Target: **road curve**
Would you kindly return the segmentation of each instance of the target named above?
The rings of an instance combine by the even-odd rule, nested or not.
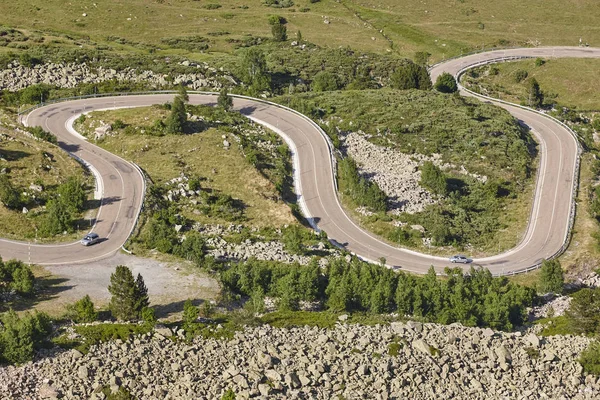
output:
[[[78,137],[67,129],[68,122],[83,112],[118,107],[138,107],[171,101],[174,95],[160,94],[94,98],[57,103],[34,110],[26,118],[28,125],[39,125],[55,134],[61,147],[94,166],[103,181],[103,204],[94,229],[108,240],[85,249],[79,243],[55,245],[33,245],[0,239],[0,254],[6,259],[13,257],[39,264],[62,264],[87,262],[114,254],[126,240],[134,225],[143,197],[143,178],[133,165]],[[365,259],[374,260],[384,257],[389,266],[398,266],[407,271],[423,273],[433,264],[439,270],[448,265],[447,259],[423,254],[391,246],[357,226],[347,215],[340,205],[335,185],[329,148],[324,135],[312,121],[296,112],[263,101],[244,98],[234,98],[234,107],[249,118],[274,130],[285,137],[294,152],[295,182],[301,205],[310,222],[327,233],[330,239]],[[503,274],[523,270],[554,254],[560,249],[568,235],[574,181],[577,173],[578,146],[571,133],[556,122],[537,113],[514,106],[498,103],[531,128],[541,142],[541,160],[535,197],[529,224],[521,243],[515,248],[496,256],[474,260],[495,274]],[[433,80],[444,71],[456,75],[464,68],[504,57],[600,57],[600,49],[555,47],[505,50],[476,54],[436,65],[431,71]],[[204,94],[194,94],[189,96],[192,104],[216,104],[216,96]]]

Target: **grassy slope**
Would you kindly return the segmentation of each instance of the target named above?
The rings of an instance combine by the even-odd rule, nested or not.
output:
[[[556,99],[559,104],[571,107],[576,107],[581,110],[600,110],[600,82],[597,77],[600,69],[600,61],[589,59],[548,59],[544,65],[535,66],[535,60],[528,60],[497,64],[498,75],[487,74],[488,66],[479,70],[483,72],[477,80],[466,76],[465,80],[486,89],[493,96],[500,94],[502,99],[520,103],[526,100],[526,90],[527,79],[518,84],[515,80],[515,71],[520,70],[526,70],[529,78],[535,78],[543,91],[559,95]]]
[[[22,133],[16,132],[10,129],[0,128],[0,154],[4,160],[0,160],[0,168],[10,168],[9,176],[13,185],[22,191],[27,190],[32,183],[40,184],[47,190],[51,190],[71,176],[84,177],[84,170],[79,164],[58,147],[46,142],[33,139]],[[0,202],[0,236],[15,239],[34,239],[36,235],[36,226],[40,224],[39,218],[34,217],[39,208],[32,209],[28,214],[24,214],[19,210],[9,210]],[[47,239],[51,241],[63,240],[67,241],[79,238],[87,226],[81,226],[82,230],[73,234]],[[52,161],[45,157],[44,153],[52,156]],[[49,170],[43,166],[51,166]]]
[[[199,134],[176,136],[166,136],[160,137],[140,135],[123,135],[108,137],[101,142],[101,146],[108,150],[140,165],[156,183],[162,183],[179,176],[183,170],[188,176],[197,175],[209,179],[201,185],[228,194],[242,201],[246,205],[245,214],[249,225],[260,227],[280,227],[295,221],[288,206],[284,202],[271,200],[278,196],[273,185],[250,166],[230,136],[228,140],[233,144],[229,150],[224,149],[222,135],[227,133],[212,128]],[[98,120],[111,123],[118,119],[130,125],[146,125],[169,112],[152,108],[136,108],[91,113],[85,124]],[[227,221],[189,213],[186,217],[205,223],[229,225]]]
[[[579,0],[575,3],[556,0],[536,0],[525,2],[517,0],[485,1],[465,0],[416,2],[405,0],[346,0],[339,2],[327,0],[312,4],[305,0],[297,0],[294,7],[286,9],[267,8],[259,0],[249,1],[232,0],[214,1],[223,7],[213,10],[205,9],[206,1],[178,0],[163,2],[144,0],[108,0],[101,2],[84,1],[67,3],[61,0],[19,0],[0,3],[4,24],[38,30],[53,30],[88,35],[95,40],[104,40],[108,34],[146,43],[160,44],[160,38],[187,35],[204,35],[225,31],[231,34],[211,37],[213,51],[229,51],[232,47],[226,39],[238,39],[247,34],[270,37],[270,29],[266,21],[266,14],[282,14],[288,21],[288,31],[291,35],[300,29],[305,39],[320,45],[333,47],[349,45],[356,49],[383,52],[390,50],[410,56],[417,50],[424,50],[433,54],[436,60],[476,48],[501,43],[516,45],[530,43],[576,45],[580,37],[593,45],[600,42],[600,31],[597,27],[597,2],[593,0]],[[324,24],[325,15],[331,23]],[[310,8],[305,12],[299,12],[303,8]],[[390,46],[384,35],[392,41]]]
[[[410,91],[377,90],[373,91],[350,92],[309,93],[298,96],[308,102],[329,112],[323,119],[329,119],[343,130],[362,130],[374,136],[371,141],[409,153],[413,151],[424,154],[441,153],[445,162],[453,163],[457,168],[463,164],[467,170],[495,179],[516,183],[515,198],[505,198],[502,203],[502,212],[496,216],[502,228],[493,235],[493,240],[486,240],[486,244],[470,250],[472,255],[477,256],[509,249],[517,244],[526,226],[530,210],[534,186],[533,179],[523,177],[525,164],[535,169],[536,161],[523,152],[526,147],[524,139],[531,140],[528,134],[524,134],[515,126],[513,118],[505,111],[474,100],[469,100],[432,92]],[[390,220],[376,216],[366,217],[354,211],[357,207],[348,196],[340,194],[341,200],[354,219],[373,232],[385,238],[395,229]],[[420,250],[442,254],[456,251],[450,248],[430,248],[420,245]],[[505,132],[496,138],[489,134],[498,131]],[[278,101],[287,105],[287,97],[282,97]],[[407,127],[411,127],[410,134],[401,130]],[[340,182],[340,192],[344,191],[344,183]]]

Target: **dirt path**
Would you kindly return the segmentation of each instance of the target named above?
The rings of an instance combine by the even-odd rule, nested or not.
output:
[[[78,300],[87,294],[91,297],[96,306],[106,306],[111,298],[107,288],[110,282],[110,275],[114,272],[116,265],[127,265],[136,277],[139,272],[143,277],[149,292],[151,305],[156,308],[158,317],[166,317],[173,313],[181,311],[185,300],[192,299],[196,303],[200,303],[204,300],[213,300],[220,290],[217,281],[200,271],[184,264],[159,261],[123,254],[117,254],[110,258],[88,264],[43,267],[47,274],[52,274],[42,279],[46,287],[42,290],[46,293],[45,299],[36,304],[36,309],[47,312],[53,315],[60,315],[64,309],[66,305]]]

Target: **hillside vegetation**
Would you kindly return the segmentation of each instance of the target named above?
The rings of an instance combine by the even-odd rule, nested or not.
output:
[[[395,149],[408,154],[440,154],[443,161],[451,166],[443,171],[436,170],[427,175],[427,163],[421,169],[421,186],[426,187],[439,198],[439,203],[427,206],[424,211],[413,214],[402,213],[398,216],[383,212],[380,205],[367,203],[369,199],[378,199],[377,191],[369,189],[363,197],[355,195],[346,170],[338,171],[342,198],[348,209],[353,210],[359,206],[367,206],[374,214],[366,216],[354,212],[354,216],[369,229],[400,245],[430,251],[429,245],[467,248],[473,252],[495,252],[515,246],[525,225],[531,202],[534,162],[537,153],[536,145],[531,136],[508,112],[496,107],[463,97],[416,90],[397,91],[383,90],[312,93],[281,97],[276,101],[295,108],[320,121],[335,143],[339,144],[338,131],[362,131],[373,143]],[[409,227],[415,225],[424,227],[423,233]],[[345,167],[346,163],[340,163],[339,168]],[[476,176],[466,175],[465,170]]]
[[[24,240],[43,239],[48,236],[52,241],[61,240],[72,240],[79,237],[82,231],[89,229],[89,221],[82,218],[92,218],[96,204],[92,201],[85,201],[80,204],[72,204],[77,209],[70,212],[70,221],[57,225],[55,220],[49,221],[49,214],[61,207],[57,198],[61,192],[72,194],[74,202],[77,196],[87,198],[93,187],[92,178],[86,175],[82,166],[55,145],[44,140],[38,139],[29,134],[15,131],[6,127],[0,127],[0,236],[13,239]],[[63,230],[69,234],[63,236]],[[69,187],[70,182],[76,185]]]
[[[580,39],[593,45],[600,42],[600,33],[597,29],[597,3],[593,0],[580,0],[576,4],[554,0],[546,1],[538,0],[523,2],[516,0],[490,1],[459,0],[451,1],[434,0],[420,3],[404,0],[349,0],[339,1],[325,0],[314,2],[308,0],[262,1],[225,0],[209,2],[188,0],[158,1],[140,0],[66,3],[60,0],[19,0],[0,4],[4,24],[28,29],[59,32],[91,39],[100,43],[139,50],[173,48],[177,52],[229,51],[241,43],[271,36],[271,28],[267,22],[267,14],[279,14],[288,21],[288,37],[300,30],[305,39],[318,45],[335,47],[350,45],[356,49],[381,53],[389,51],[410,57],[417,51],[427,51],[437,60],[472,50],[495,45],[576,45]]]

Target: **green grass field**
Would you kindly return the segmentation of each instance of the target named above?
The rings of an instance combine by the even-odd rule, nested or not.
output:
[[[600,44],[600,31],[597,26],[597,2],[593,0],[579,0],[574,3],[555,0],[536,0],[525,2],[514,0],[492,1],[463,0],[416,2],[405,0],[344,0],[340,1],[326,0],[311,4],[308,0],[296,0],[290,8],[270,8],[258,1],[224,0],[209,2],[220,6],[210,6],[207,1],[177,0],[168,1],[130,0],[126,2],[118,0],[65,2],[61,0],[17,0],[0,4],[4,25],[46,32],[58,32],[90,38],[99,43],[115,43],[116,37],[129,41],[130,50],[140,46],[135,43],[149,44],[166,48],[161,39],[194,35],[209,38],[209,52],[230,52],[237,41],[248,35],[270,37],[270,28],[267,22],[267,14],[281,15],[288,20],[288,36],[292,37],[300,29],[305,40],[327,47],[349,46],[358,50],[378,52],[392,52],[405,56],[412,56],[415,51],[429,51],[438,60],[483,47],[518,45],[577,45],[580,39],[593,45]]]
[[[479,78],[473,78],[468,75],[464,76],[463,81],[472,86],[478,87],[493,96],[517,103],[525,102],[527,97],[527,80],[534,77],[538,82],[542,91],[556,96],[557,104],[584,111],[600,111],[600,82],[597,75],[600,70],[600,60],[590,59],[566,59],[547,59],[543,65],[537,67],[535,59],[495,64],[492,70],[487,66],[475,70],[479,73]],[[517,71],[527,71],[527,78],[518,83],[515,78]]]

